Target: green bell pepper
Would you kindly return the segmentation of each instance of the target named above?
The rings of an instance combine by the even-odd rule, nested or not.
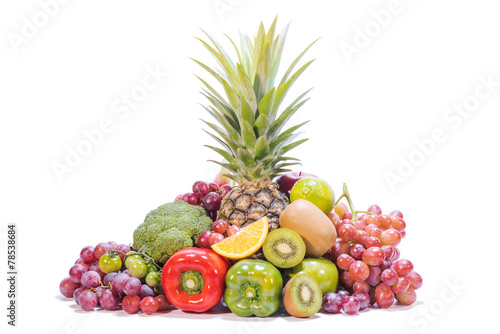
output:
[[[281,302],[281,296],[283,285],[281,274],[277,268],[267,261],[259,260],[251,260],[245,259],[238,262],[229,269],[226,275],[226,288],[224,296],[224,300],[231,311],[238,316],[247,317],[253,315],[264,317],[271,315],[277,311]]]

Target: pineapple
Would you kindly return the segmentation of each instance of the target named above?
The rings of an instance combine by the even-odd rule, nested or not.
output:
[[[284,129],[285,125],[292,115],[308,101],[305,97],[309,90],[299,96],[285,108],[280,107],[289,89],[296,80],[313,61],[309,61],[292,74],[295,67],[305,53],[316,41],[310,44],[290,65],[277,86],[275,82],[288,29],[288,24],[281,33],[275,37],[276,18],[267,32],[261,22],[254,41],[240,33],[240,48],[228,37],[236,52],[237,62],[233,61],[218,42],[205,32],[213,47],[199,38],[201,42],[216,59],[222,68],[213,69],[198,61],[194,60],[217,80],[224,90],[224,94],[219,93],[206,81],[199,77],[205,88],[202,93],[210,103],[208,107],[204,107],[218,124],[204,121],[215,133],[208,132],[222,147],[207,146],[224,157],[224,162],[209,160],[220,165],[228,172],[224,174],[238,184],[224,197],[218,214],[218,218],[243,227],[267,215],[270,231],[279,227],[279,216],[289,202],[286,196],[278,190],[277,185],[271,181],[284,172],[290,171],[287,167],[293,165],[300,164],[299,159],[284,155],[308,139],[295,140],[300,133],[294,132],[309,121]]]

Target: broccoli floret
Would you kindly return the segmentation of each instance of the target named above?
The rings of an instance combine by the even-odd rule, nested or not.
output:
[[[203,208],[199,206],[194,206],[182,201],[176,201],[174,202],[165,204],[150,212],[146,216],[144,222],[136,228],[133,235],[134,243],[137,249],[143,250],[149,255],[159,262],[164,262],[174,253],[180,249],[193,246],[201,233],[211,228],[212,221]]]

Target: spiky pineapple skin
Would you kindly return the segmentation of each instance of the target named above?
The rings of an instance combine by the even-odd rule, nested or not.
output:
[[[269,223],[269,233],[279,227],[279,218],[284,209],[290,203],[285,194],[281,193],[275,185],[271,183],[255,183],[250,185],[242,184],[235,187],[223,198],[218,215],[218,219],[222,219],[239,226],[244,227],[253,222],[267,215]]]

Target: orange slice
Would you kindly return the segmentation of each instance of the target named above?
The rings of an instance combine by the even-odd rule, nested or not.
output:
[[[243,228],[237,233],[215,244],[210,247],[218,254],[232,260],[239,260],[248,257],[256,252],[261,248],[268,233],[268,221],[267,217],[264,217],[259,220],[254,222]]]

